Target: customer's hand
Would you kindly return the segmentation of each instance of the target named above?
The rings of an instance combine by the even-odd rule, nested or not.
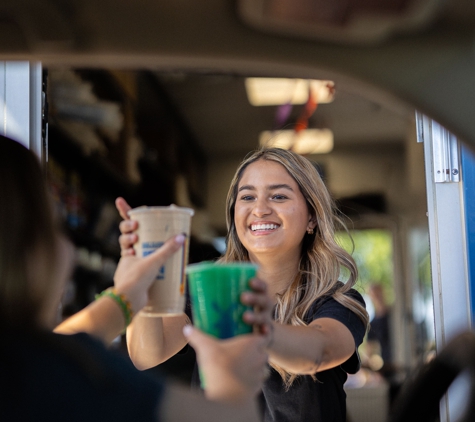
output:
[[[219,340],[206,334],[188,324],[183,331],[191,346],[195,349],[200,370],[205,382],[205,391],[206,397],[212,400],[230,403],[243,403],[250,399],[254,399],[262,387],[264,381],[268,375],[267,356],[265,350],[267,339],[259,334],[240,335],[226,340]]]
[[[142,258],[129,254],[124,254],[119,261],[117,269],[114,276],[114,284],[117,292],[124,294],[131,303],[134,313],[136,313],[146,305],[148,298],[148,291],[158,273],[160,268],[166,261],[169,258],[181,248],[185,240],[185,236],[180,234],[169,239],[159,248],[149,255]]]
[[[142,258],[130,255],[122,257],[119,261],[114,277],[115,291],[125,296],[130,303],[134,315],[146,305],[148,298],[148,292],[162,264],[181,248],[184,242],[184,236],[179,235],[169,239],[159,248],[149,255]],[[84,332],[96,337],[108,345],[124,330],[124,314],[114,301],[105,297],[101,297],[64,321],[53,330],[57,333],[64,334],[72,334]]]
[[[138,240],[138,236],[134,232],[138,227],[138,222],[135,220],[131,220],[128,215],[128,211],[132,209],[128,203],[122,197],[118,197],[115,202],[116,207],[119,213],[124,220],[120,223],[119,227],[121,234],[119,238],[119,242],[121,249],[121,255],[126,256],[135,255],[135,251],[133,246]]]

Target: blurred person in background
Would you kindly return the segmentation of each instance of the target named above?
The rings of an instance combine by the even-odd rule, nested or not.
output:
[[[391,321],[392,315],[391,308],[387,301],[383,285],[374,282],[369,285],[368,293],[374,308],[374,315],[370,322],[370,329],[368,332],[365,351],[368,357],[369,367],[381,375],[386,380],[389,385],[389,402],[392,404],[400,389],[401,383],[400,374],[394,361],[391,328]]]
[[[392,360],[392,354],[390,328],[390,309],[385,298],[383,286],[381,284],[371,283],[368,292],[370,298],[374,308],[374,316],[371,322],[367,337],[368,345],[373,351],[371,354],[377,353],[382,359],[382,366],[381,370],[383,374],[386,370],[391,372]]]

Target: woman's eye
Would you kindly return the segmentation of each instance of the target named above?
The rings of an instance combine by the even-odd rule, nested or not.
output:
[[[278,194],[276,194],[272,196],[272,199],[279,200],[284,200],[288,198],[284,195]]]
[[[249,201],[253,199],[253,196],[249,195],[243,195],[241,198],[241,200],[245,201]]]

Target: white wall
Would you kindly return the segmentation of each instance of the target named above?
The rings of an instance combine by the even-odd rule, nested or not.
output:
[[[42,68],[40,63],[32,63],[24,61],[1,61],[0,66],[0,133],[15,140],[20,142],[35,152],[42,159],[41,128],[42,106]]]

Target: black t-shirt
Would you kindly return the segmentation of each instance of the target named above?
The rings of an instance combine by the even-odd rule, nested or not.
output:
[[[365,326],[357,315],[330,297],[325,297],[317,300],[306,316],[305,322],[309,323],[319,318],[333,318],[344,324],[351,332],[355,341],[355,352],[352,357],[340,366],[316,374],[316,381],[309,375],[298,376],[288,391],[286,391],[281,377],[275,370],[271,369],[271,375],[265,383],[260,399],[264,422],[308,422],[312,421],[325,422],[346,422],[346,395],[343,386],[347,379],[347,373],[357,373],[360,363],[357,348],[362,342],[365,332]],[[354,290],[347,294],[364,304],[362,296]]]
[[[308,324],[319,318],[333,318],[344,324],[349,329],[355,340],[355,352],[346,362],[335,368],[317,373],[315,382],[310,375],[299,376],[294,382],[288,391],[286,391],[281,376],[271,368],[271,375],[265,383],[259,398],[263,422],[346,422],[346,394],[343,388],[348,373],[352,374],[358,372],[360,365],[360,361],[357,349],[363,340],[366,329],[361,319],[354,313],[330,297],[323,297],[316,300],[307,314],[304,321]],[[193,389],[200,390],[200,384],[199,373],[195,364],[191,385]],[[363,298],[356,290],[352,289],[346,294],[357,300],[365,306]],[[187,306],[186,313],[191,318],[191,308]]]
[[[2,345],[0,349],[0,421],[66,422],[143,421],[157,421],[157,409],[163,394],[164,388],[163,384],[150,376],[140,372],[123,356],[117,351],[108,350],[98,341],[85,334],[78,334],[69,336],[50,333],[25,333],[18,331],[4,332],[0,332]]]

